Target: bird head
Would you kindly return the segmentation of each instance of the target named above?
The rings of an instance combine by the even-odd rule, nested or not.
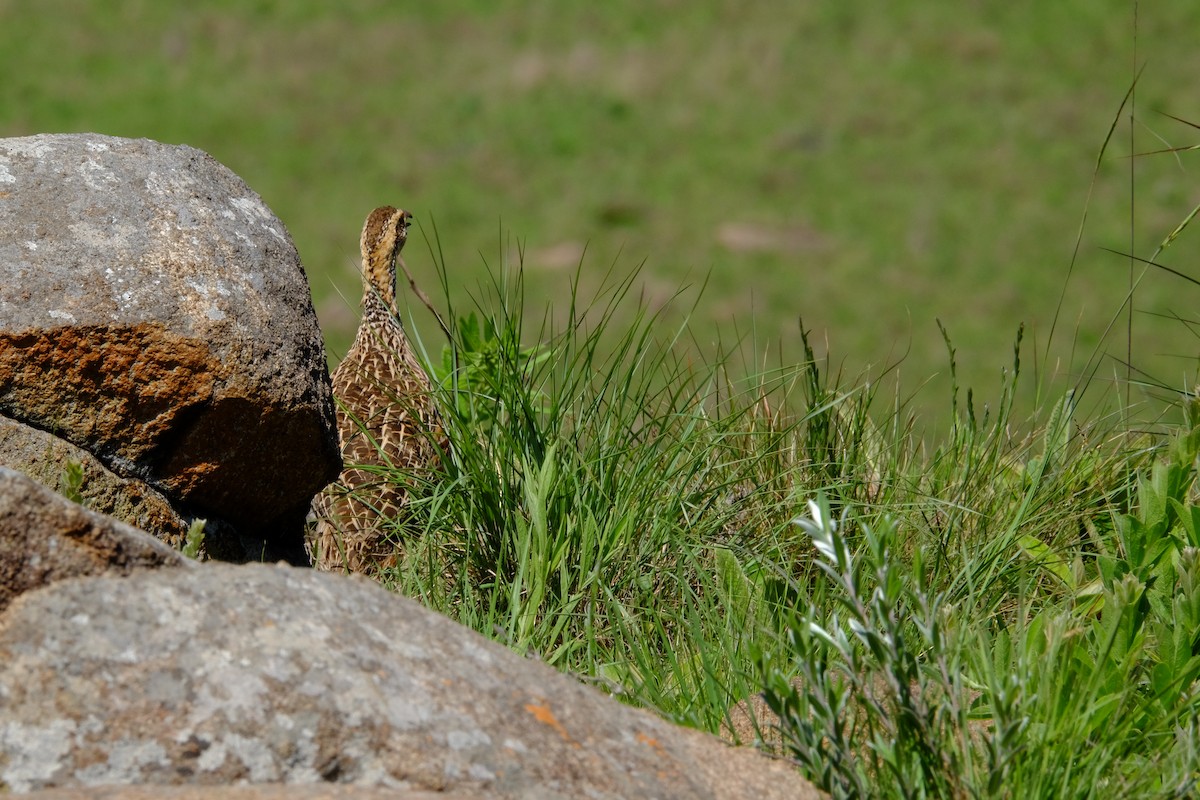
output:
[[[385,206],[376,209],[369,215],[364,225],[360,242],[362,258],[364,289],[364,298],[371,293],[378,294],[388,306],[394,308],[395,292],[396,260],[405,243],[412,216],[406,210]]]

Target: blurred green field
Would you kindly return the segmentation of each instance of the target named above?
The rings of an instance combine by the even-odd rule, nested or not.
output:
[[[915,0],[758,3],[617,0],[606,4],[534,2],[205,2],[0,0],[0,136],[82,130],[190,144],[208,151],[247,180],[287,224],[301,252],[334,360],[357,324],[357,232],[364,214],[380,203],[406,205],[420,218],[406,260],[428,292],[438,294],[430,246],[434,225],[459,298],[485,277],[485,266],[524,257],[530,304],[564,298],[580,258],[586,286],[644,263],[644,292],[652,304],[667,300],[680,285],[708,283],[693,318],[702,349],[747,334],[752,352],[798,360],[800,318],[851,376],[900,360],[902,395],[923,387],[914,402],[945,407],[947,355],[935,318],[945,323],[958,350],[960,381],[993,398],[1020,322],[1030,329],[1024,364],[1040,359],[1063,286],[1096,157],[1133,74],[1133,9],[1127,0],[937,3]],[[1129,123],[1123,117],[1100,173],[1076,272],[1070,282],[1045,375],[1080,369],[1128,290],[1129,264],[1099,248],[1128,249],[1130,240]],[[1137,92],[1136,151],[1197,142],[1200,134],[1156,112],[1200,120],[1193,84],[1200,71],[1200,3],[1142,2],[1136,47],[1146,69]],[[1190,315],[1200,290],[1156,271],[1137,290],[1133,348],[1140,366],[1178,386],[1194,372],[1195,341],[1186,326],[1153,313]],[[1136,160],[1136,252],[1147,256],[1200,199],[1187,154]],[[1165,263],[1189,273],[1197,256],[1196,233],[1189,230],[1169,249]],[[1122,357],[1126,349],[1122,322],[1104,348]],[[1110,359],[1100,375],[1124,370]]]

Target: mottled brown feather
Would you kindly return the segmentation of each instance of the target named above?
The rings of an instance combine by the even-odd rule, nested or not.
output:
[[[351,347],[331,377],[337,406],[338,433],[345,467],[338,479],[313,500],[316,527],[312,543],[313,565],[321,569],[372,573],[396,554],[396,542],[388,542],[384,529],[386,522],[402,516],[411,488],[397,481],[394,474],[383,477],[370,467],[398,468],[415,474],[437,460],[440,421],[431,400],[429,379],[417,360],[398,317],[395,305],[395,262],[405,242],[410,214],[388,206],[374,210],[365,221],[360,242],[363,278],[362,320]]]

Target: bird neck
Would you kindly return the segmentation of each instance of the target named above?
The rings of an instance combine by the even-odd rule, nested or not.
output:
[[[374,325],[384,324],[397,318],[398,313],[395,307],[394,294],[386,297],[369,285],[364,293],[362,304],[364,320]]]

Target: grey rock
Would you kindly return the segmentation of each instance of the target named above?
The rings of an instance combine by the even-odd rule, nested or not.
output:
[[[419,791],[400,791],[343,784],[327,784],[303,786],[274,784],[231,786],[128,786],[86,787],[40,790],[21,795],[28,800],[486,800],[494,795],[473,793],[447,793]]]
[[[0,610],[4,609],[17,597],[29,591],[72,577],[113,572],[126,575],[138,569],[169,566],[188,567],[194,564],[179,553],[156,539],[123,523],[81,507],[14,470],[0,467]],[[0,717],[6,700],[0,692]]]
[[[86,134],[0,139],[0,413],[48,431],[91,452],[117,474],[145,481],[197,512],[302,544],[302,516],[312,495],[341,470],[325,354],[303,269],[284,226],[243,181],[208,155],[193,148]]]
[[[0,786],[14,791],[119,784],[352,783],[357,786],[501,797],[560,798],[804,798],[821,796],[787,765],[628,707],[365,580],[279,566],[213,564],[190,570],[141,572],[126,578],[102,576],[69,580],[19,597],[0,618]]]

